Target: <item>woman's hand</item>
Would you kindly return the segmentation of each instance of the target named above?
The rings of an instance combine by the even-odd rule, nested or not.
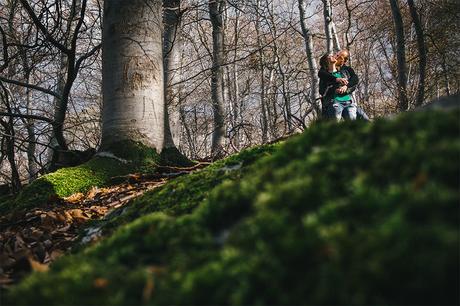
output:
[[[347,86],[342,86],[336,89],[336,93],[340,94],[344,94],[346,92],[347,88]]]
[[[336,80],[339,84],[344,85],[348,85],[348,80],[345,78],[336,78]]]

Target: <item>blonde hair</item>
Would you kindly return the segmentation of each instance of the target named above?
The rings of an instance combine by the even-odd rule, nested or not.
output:
[[[342,49],[341,51],[340,49],[340,53],[339,51],[341,57],[344,59],[344,63],[346,63],[348,60],[350,55],[348,50],[346,49]]]

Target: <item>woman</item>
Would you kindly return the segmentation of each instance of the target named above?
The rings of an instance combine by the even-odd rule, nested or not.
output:
[[[347,75],[337,69],[337,59],[334,55],[326,54],[321,57],[320,62],[321,69],[318,74],[320,79],[319,92],[322,97],[323,116],[327,118],[334,118],[339,121],[343,118],[351,120],[356,120],[356,106],[352,101],[352,97],[347,91],[347,86],[348,82]],[[339,62],[343,62],[343,59],[339,58]]]

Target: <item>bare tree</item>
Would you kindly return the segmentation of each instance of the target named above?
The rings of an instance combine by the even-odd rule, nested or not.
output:
[[[18,193],[21,187],[21,182],[19,172],[16,163],[15,140],[14,117],[10,117],[6,120],[0,119],[0,124],[3,129],[2,133],[1,146],[1,159],[2,161],[5,154],[8,159],[11,171],[11,187],[13,194]],[[3,103],[2,103],[8,113],[12,113],[8,91],[2,82],[0,82],[1,89],[0,94],[0,98]]]
[[[398,66],[398,73],[397,71],[398,79],[398,105],[400,111],[407,111],[409,104],[407,94],[407,71],[406,58],[405,45],[404,26],[402,17],[398,2],[398,0],[389,0],[390,2],[393,19],[397,45],[396,53]]]
[[[304,0],[298,0],[298,5],[300,16],[300,23],[303,36],[305,43],[305,47],[309,69],[309,74],[311,83],[310,96],[310,102],[314,107],[317,115],[319,116],[321,113],[320,106],[317,102],[318,93],[317,92],[317,85],[319,81],[317,74],[317,65],[314,57],[314,53],[313,36],[310,29],[306,27],[305,18],[305,13]]]
[[[332,15],[332,7],[331,0],[322,0],[323,4],[323,13],[325,25],[326,42],[327,48],[327,52],[331,54],[334,50],[339,52],[340,48],[340,43],[338,37],[338,35]]]
[[[179,107],[179,97],[180,93],[174,88],[173,83],[178,79],[177,76],[179,68],[178,65],[180,53],[181,41],[180,33],[181,23],[181,16],[183,13],[181,10],[181,0],[163,0],[163,20],[164,24],[163,45],[164,82],[164,102],[164,142],[163,149],[169,150],[168,154],[173,154],[177,156],[182,156],[175,145],[171,128],[169,110],[175,108]],[[173,117],[177,119],[178,115]],[[178,114],[177,110],[174,114]],[[180,86],[175,87],[180,89]]]
[[[212,55],[213,64],[212,65],[211,87],[214,123],[214,130],[212,136],[211,152],[213,159],[219,158],[223,156],[224,117],[223,82],[223,76],[224,50],[224,44],[223,21],[222,15],[225,8],[225,0],[209,0],[209,13],[212,25],[213,50]]]
[[[134,141],[155,148],[160,154],[164,147],[164,108],[163,58],[162,37],[163,33],[162,0],[149,1],[137,0],[113,0],[104,2],[103,51],[103,121],[101,150],[110,150],[121,141]]]
[[[420,106],[424,103],[425,87],[426,67],[427,61],[427,54],[425,45],[426,45],[424,36],[424,32],[419,14],[413,0],[408,0],[408,3],[412,20],[415,30],[417,39],[417,43],[419,58],[419,82],[418,86],[416,102],[416,106]]]

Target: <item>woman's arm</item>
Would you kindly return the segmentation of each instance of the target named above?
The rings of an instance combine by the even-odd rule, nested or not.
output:
[[[326,70],[327,69],[321,68],[318,73],[318,78],[319,76],[320,80],[324,80],[327,83],[338,83],[342,85],[346,85],[348,84],[348,80],[345,78],[338,78],[336,77],[331,73]]]

